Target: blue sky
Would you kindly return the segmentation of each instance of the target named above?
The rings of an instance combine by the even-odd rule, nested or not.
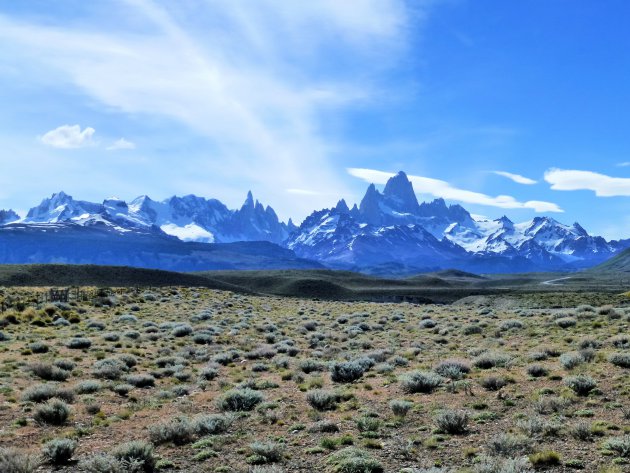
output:
[[[313,210],[333,205],[340,197],[359,202],[369,182],[383,183],[390,172],[407,171],[422,201],[439,196],[464,205],[470,212],[495,218],[505,214],[517,222],[546,214],[566,223],[578,221],[589,231],[610,238],[630,238],[630,137],[627,114],[630,107],[628,1],[535,0],[524,2],[454,0],[438,1],[373,0],[297,2],[286,0],[185,0],[174,2],[144,0],[0,2],[0,208],[26,209],[61,188],[76,198],[98,201],[114,195],[128,200],[145,193],[156,199],[191,193],[218,198],[233,208],[241,204],[248,189],[285,219],[292,217],[298,222]]]

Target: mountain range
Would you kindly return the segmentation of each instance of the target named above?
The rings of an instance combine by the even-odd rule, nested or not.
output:
[[[314,211],[297,228],[292,221],[281,222],[273,209],[255,200],[250,191],[240,209],[232,210],[218,200],[190,195],[155,201],[143,195],[128,203],[115,197],[96,203],[76,200],[63,192],[53,194],[21,217],[11,210],[0,210],[0,263],[45,263],[49,262],[117,264],[183,271],[214,269],[327,268],[352,270],[381,275],[401,275],[447,268],[490,273],[581,269],[600,263],[630,246],[630,240],[606,241],[603,237],[590,235],[577,223],[568,226],[546,216],[515,224],[505,216],[494,220],[473,217],[462,205],[449,205],[442,199],[419,203],[412,185],[403,171],[388,180],[382,192],[371,183],[360,203],[351,207],[342,199],[333,208]]]

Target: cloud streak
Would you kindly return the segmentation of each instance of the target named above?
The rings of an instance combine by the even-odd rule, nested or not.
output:
[[[322,195],[345,192],[345,186],[329,156],[329,145],[320,132],[323,116],[374,96],[373,79],[394,62],[403,48],[409,11],[405,0],[375,0],[300,2],[265,0],[254,2],[217,1],[196,4],[184,2],[155,2],[148,0],[123,0],[110,19],[117,29],[104,31],[99,24],[63,28],[23,21],[0,15],[0,40],[3,44],[0,60],[13,66],[27,68],[36,65],[49,73],[35,78],[54,88],[69,84],[108,109],[128,114],[147,114],[183,124],[212,143],[212,179],[238,178],[254,185],[268,199],[281,199],[286,188],[308,188],[316,184]],[[290,213],[301,211],[301,207],[319,204],[313,195],[297,194],[286,210]]]
[[[63,125],[49,131],[40,137],[41,142],[50,147],[65,149],[75,149],[94,145],[93,137],[95,132],[95,128],[87,127],[81,131],[80,125]]]
[[[553,168],[545,172],[544,179],[551,185],[551,189],[563,191],[589,190],[594,192],[596,196],[601,197],[626,196],[630,196],[630,178],[624,178],[614,177],[590,171],[578,170],[568,170]]]
[[[549,202],[532,200],[524,202],[520,202],[513,197],[507,195],[491,196],[481,193],[458,188],[453,186],[447,182],[442,180],[420,176],[409,175],[408,178],[413,184],[416,192],[423,194],[428,194],[436,197],[468,203],[508,209],[531,209],[537,212],[564,212],[557,204]],[[385,184],[389,178],[396,174],[377,170],[358,168],[347,168],[349,174],[370,183],[381,184]]]
[[[521,175],[503,171],[491,171],[495,174],[504,177],[513,181],[519,184],[526,185],[532,185],[537,183],[537,181],[523,176]]]

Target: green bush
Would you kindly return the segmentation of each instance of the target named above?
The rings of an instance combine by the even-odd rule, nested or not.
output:
[[[35,457],[13,448],[4,448],[0,447],[0,472],[5,473],[34,473],[38,466],[38,462],[36,461]]]
[[[431,393],[441,385],[444,379],[436,373],[424,371],[414,371],[400,376],[400,382],[402,390],[407,393]]]
[[[233,389],[226,392],[218,399],[217,404],[220,409],[224,411],[249,411],[253,410],[255,406],[264,401],[264,397],[260,392],[246,388],[244,389]]]
[[[446,409],[439,412],[435,418],[436,425],[441,432],[452,434],[462,434],[466,432],[468,423],[470,416],[467,411],[459,410]]]
[[[352,447],[348,447],[330,455],[326,461],[327,467],[326,471],[332,473],[380,473],[384,472],[384,468],[377,460],[373,458],[365,451]]]
[[[307,392],[306,397],[307,402],[315,409],[319,411],[334,410],[341,399],[340,394],[332,390],[320,389],[316,389]]]
[[[585,375],[578,375],[576,376],[572,376],[565,378],[564,383],[578,395],[581,396],[587,396],[592,390],[596,388],[597,383],[594,379],[589,376]]]
[[[52,439],[44,445],[42,453],[46,461],[54,465],[63,465],[69,463],[77,446],[77,442],[70,439]]]
[[[52,400],[41,406],[35,411],[34,418],[35,421],[40,424],[57,425],[64,425],[67,421],[71,413],[70,408],[66,403],[58,399],[52,399]]]

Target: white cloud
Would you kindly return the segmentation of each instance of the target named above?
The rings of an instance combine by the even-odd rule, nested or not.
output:
[[[437,197],[468,203],[511,209],[532,209],[537,212],[564,212],[556,203],[533,200],[524,202],[517,201],[513,196],[501,195],[494,197],[481,193],[457,188],[452,186],[446,181],[426,177],[409,175],[408,177],[417,193],[427,194]],[[376,170],[357,168],[350,168],[346,170],[353,176],[361,179],[367,182],[378,184],[385,184],[395,173],[385,172]]]
[[[617,164],[617,166],[622,167],[626,167],[630,166],[630,161],[625,161],[627,162],[621,162]]]
[[[136,148],[136,144],[124,138],[120,138],[105,149],[110,150],[131,150]]]
[[[45,144],[52,147],[65,149],[86,147],[94,144],[92,139],[95,132],[95,128],[87,127],[82,131],[80,125],[62,125],[55,129],[49,131],[39,138]]]
[[[424,10],[432,1],[415,2],[412,9],[405,0],[372,0],[297,2],[283,0],[187,2],[124,0],[111,13],[110,21],[75,22],[69,27],[49,26],[55,22],[37,24],[0,15],[0,61],[27,69],[35,66],[46,72],[35,79],[53,87],[72,86],[106,108],[128,114],[142,114],[174,120],[210,139],[213,149],[213,168],[208,174],[214,183],[236,176],[269,198],[281,200],[286,188],[309,188],[315,184],[322,195],[344,193],[345,186],[330,156],[330,143],[319,134],[324,115],[368,98],[376,101],[375,79],[401,56],[409,29],[405,26],[413,13],[416,24],[421,24]],[[323,204],[321,196],[306,202],[304,198],[284,201],[286,213],[300,213],[306,205]],[[117,25],[115,30],[105,31],[103,25]]]
[[[581,190],[591,190],[599,197],[626,196],[630,196],[630,178],[625,178],[613,177],[595,172],[579,170],[566,170],[553,168],[545,172],[544,179],[551,185],[551,189],[556,190],[568,191]]]
[[[503,171],[493,171],[494,174],[507,178],[519,184],[528,185],[532,185],[537,183],[537,181],[523,176],[521,175]]]

